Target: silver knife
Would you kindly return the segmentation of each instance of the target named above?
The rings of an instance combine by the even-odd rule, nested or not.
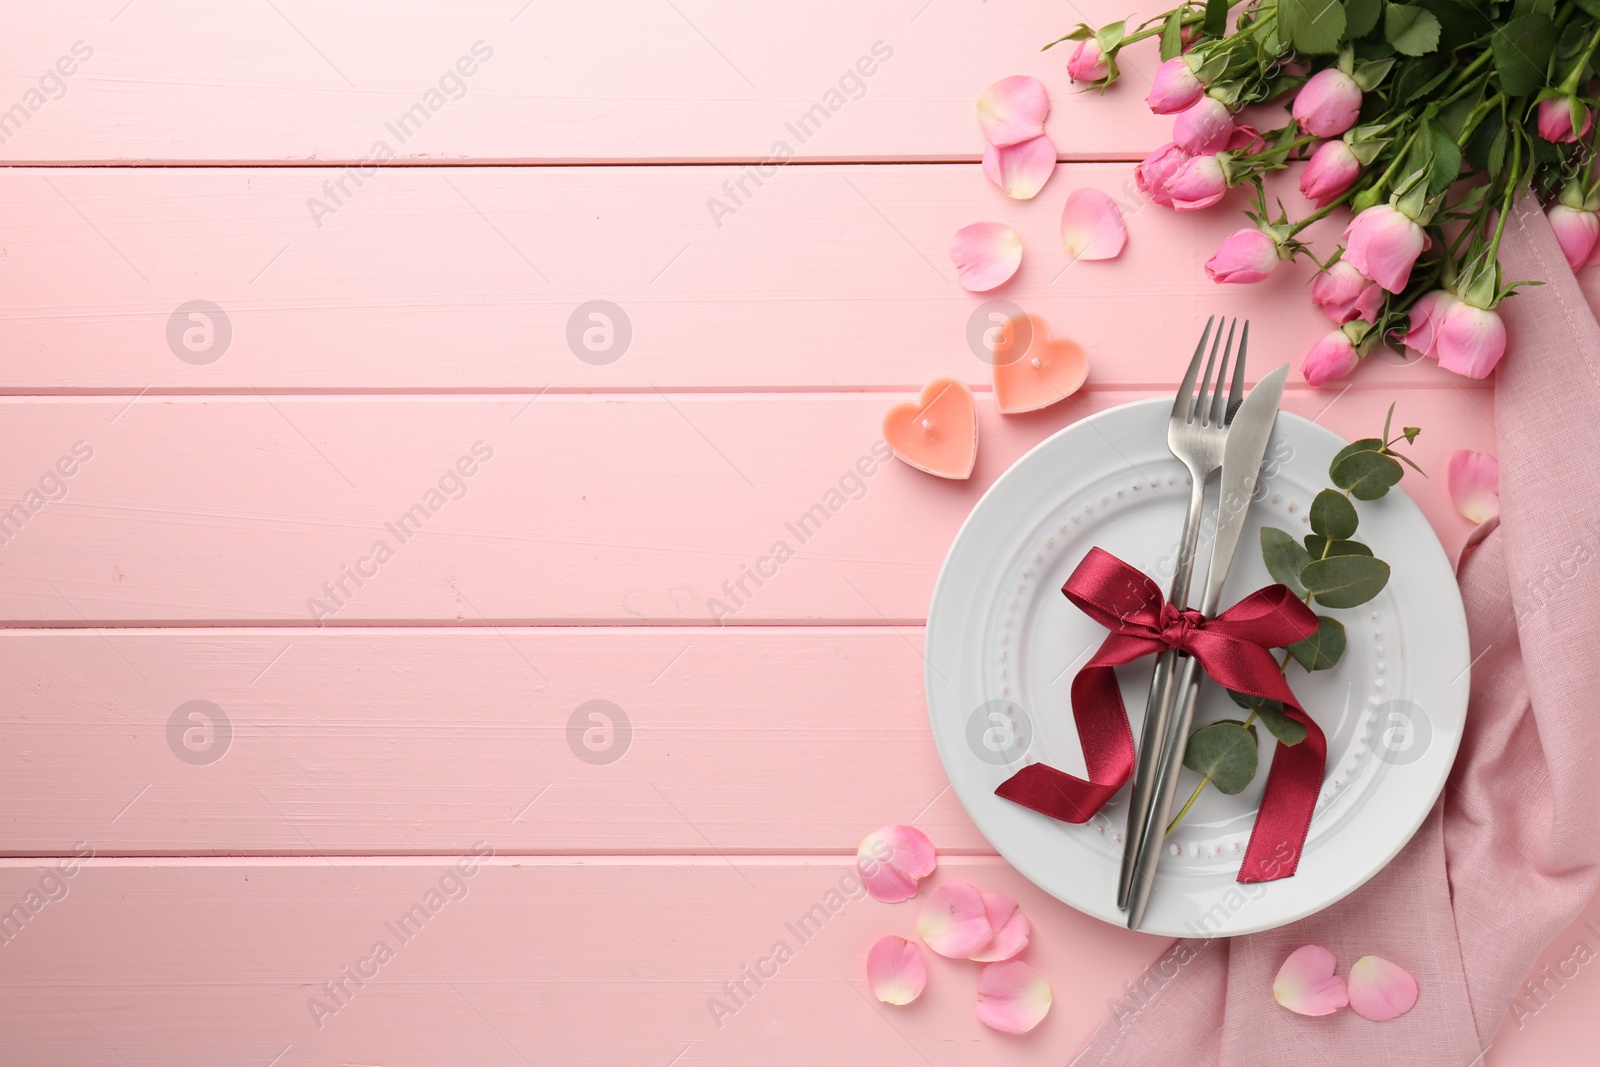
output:
[[[1240,539],[1281,400],[1288,366],[1283,365],[1263,377],[1242,403],[1231,425],[1224,449],[1216,530],[1200,612],[1207,617],[1214,615]],[[1194,715],[1202,675],[1194,658],[1182,655],[1173,684],[1175,714],[1166,733],[1154,787],[1155,798],[1138,851],[1129,907],[1129,929],[1139,929],[1148,906],[1181,771],[1183,754]]]

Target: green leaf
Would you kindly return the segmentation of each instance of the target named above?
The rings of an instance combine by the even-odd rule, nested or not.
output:
[[[1308,591],[1301,581],[1301,571],[1312,561],[1304,547],[1289,534],[1282,530],[1263,526],[1260,537],[1264,562],[1274,580],[1283,584],[1302,599],[1308,595]]]
[[[1254,731],[1235,720],[1224,720],[1196,730],[1189,739],[1184,756],[1184,765],[1197,773],[1207,776],[1220,792],[1229,795],[1237,794],[1247,787],[1255,776],[1258,759],[1258,743]]]
[[[1258,721],[1264,724],[1277,740],[1288,746],[1293,746],[1304,740],[1307,732],[1305,725],[1294,720],[1284,712],[1282,704],[1278,701],[1228,690],[1229,695],[1237,705],[1254,713]]]
[[[1174,58],[1182,53],[1182,19],[1184,10],[1180,5],[1172,10],[1164,23],[1160,37],[1160,58],[1164,61]]]
[[[1346,0],[1346,36],[1352,40],[1366,35],[1376,26],[1381,9],[1381,0]]]
[[[1339,555],[1372,555],[1371,549],[1363,543],[1352,540],[1335,540],[1329,543],[1326,537],[1313,533],[1305,536],[1304,543],[1312,560]]]
[[[1437,196],[1461,176],[1462,156],[1455,139],[1442,124],[1436,121],[1430,121],[1426,125],[1432,157],[1429,173],[1429,192]]]
[[[1576,6],[1595,19],[1600,20],[1600,0],[1575,0]]]
[[[1318,534],[1337,540],[1349,538],[1358,527],[1359,518],[1354,507],[1344,494],[1332,489],[1324,489],[1315,498],[1311,507],[1309,517],[1312,528]]]
[[[1395,60],[1391,57],[1362,63],[1356,67],[1352,75],[1353,79],[1364,92],[1370,92],[1381,83],[1395,65]]]
[[[1338,620],[1319,614],[1317,631],[1306,639],[1286,646],[1288,652],[1308,671],[1328,670],[1337,664],[1345,651],[1346,637],[1344,626]]]
[[[1439,86],[1453,68],[1443,56],[1435,53],[1405,65],[1393,91],[1398,104],[1410,104],[1422,98]]]
[[[1349,490],[1350,494],[1360,500],[1373,500],[1381,497],[1403,477],[1403,468],[1395,459],[1378,451],[1359,451],[1335,462],[1330,472],[1333,481],[1341,488]]]
[[[1543,13],[1533,12],[1514,17],[1491,36],[1492,53],[1503,91],[1511,97],[1527,96],[1537,91],[1545,82],[1545,75],[1556,41],[1556,29],[1550,18]]]
[[[1440,33],[1440,22],[1433,13],[1421,7],[1390,2],[1385,10],[1385,36],[1400,54],[1415,57],[1431,53],[1438,48]]]
[[[1319,605],[1332,608],[1347,608],[1357,606],[1370,600],[1383,590],[1388,580],[1390,571],[1388,563],[1369,556],[1356,554],[1335,556],[1313,561],[1302,571],[1302,580]]]
[[[1229,6],[1229,0],[1206,0],[1205,11],[1201,26],[1203,32],[1209,36],[1220,37],[1226,35]]]
[[[1422,431],[1420,427],[1413,427],[1409,426],[1403,428],[1402,432],[1408,444],[1414,443],[1415,439],[1419,436]]]
[[[1383,440],[1376,438],[1365,438],[1354,441],[1340,449],[1329,463],[1330,476],[1340,462],[1355,454],[1365,452],[1381,452],[1384,446]]]
[[[1297,50],[1310,54],[1331,54],[1338,51],[1346,29],[1345,9],[1339,0],[1278,0],[1278,16],[1288,28],[1291,42]]]

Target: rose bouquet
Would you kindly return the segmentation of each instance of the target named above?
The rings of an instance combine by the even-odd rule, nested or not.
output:
[[[1185,3],[1132,29],[1120,22],[1097,29],[1084,25],[1046,47],[1073,42],[1067,71],[1075,82],[1104,89],[1119,78],[1118,53],[1135,42],[1158,37],[1161,60],[1147,99],[1153,112],[1174,115],[1173,139],[1137,164],[1136,183],[1154,202],[1183,212],[1216,205],[1232,185],[1254,187],[1249,225],[1231,234],[1205,267],[1217,283],[1250,283],[1265,279],[1281,262],[1305,255],[1320,267],[1310,294],[1336,326],[1306,355],[1302,372],[1314,386],[1346,375],[1379,344],[1402,344],[1469,378],[1486,378],[1504,354],[1508,336],[1496,307],[1522,283],[1504,280],[1496,257],[1513,201],[1530,188],[1548,205],[1548,217],[1571,267],[1600,260],[1600,184],[1595,173],[1591,105],[1600,32],[1600,0],[1235,0]],[[1297,220],[1268,206],[1262,178],[1299,162],[1299,185],[1315,209]],[[1323,258],[1299,238],[1306,227],[1342,207],[1352,212],[1340,246]],[[1247,107],[1288,104],[1287,122],[1261,131],[1244,121]]]

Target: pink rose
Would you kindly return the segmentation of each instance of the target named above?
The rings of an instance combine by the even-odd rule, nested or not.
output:
[[[1180,55],[1161,64],[1156,73],[1146,101],[1155,114],[1175,114],[1186,110],[1201,98],[1205,89],[1187,59]]]
[[[1505,353],[1507,334],[1503,321],[1495,310],[1477,307],[1463,300],[1455,303],[1444,312],[1434,338],[1436,354],[1441,367],[1474,379],[1482,379],[1489,375]]]
[[[1211,96],[1202,96],[1195,104],[1178,115],[1174,121],[1173,141],[1186,151],[1196,155],[1213,154],[1224,149],[1235,131],[1231,111],[1223,104]]]
[[[1376,205],[1357,214],[1348,226],[1344,234],[1347,245],[1344,256],[1355,268],[1391,293],[1399,293],[1406,287],[1412,268],[1427,244],[1426,234],[1419,224],[1393,207],[1386,205]]]
[[[1217,156],[1204,155],[1191,158],[1178,169],[1165,184],[1165,192],[1171,199],[1173,208],[1180,211],[1197,210],[1212,206],[1221,200],[1227,189],[1227,179]]]
[[[1547,218],[1570,267],[1575,271],[1587,262],[1600,240],[1600,216],[1594,212],[1557,203],[1547,211]]]
[[[1315,278],[1312,289],[1312,300],[1339,325],[1358,319],[1370,323],[1375,322],[1386,295],[1380,286],[1363,275],[1348,261],[1341,259]]]
[[[1293,103],[1292,116],[1305,133],[1318,137],[1334,137],[1344,133],[1355,123],[1362,103],[1362,90],[1352,78],[1335,67],[1328,67],[1313,75],[1300,90]]]
[[[1316,149],[1302,173],[1299,184],[1302,194],[1321,208],[1336,200],[1350,188],[1360,175],[1361,165],[1344,140],[1334,139],[1325,142]]]
[[[1423,295],[1412,305],[1409,315],[1409,329],[1402,341],[1406,346],[1425,356],[1437,357],[1437,332],[1445,313],[1460,300],[1457,296],[1444,290],[1433,290]]]
[[[1327,334],[1317,342],[1307,354],[1302,364],[1302,373],[1307,382],[1314,387],[1319,387],[1326,382],[1347,376],[1359,362],[1359,354],[1354,344],[1343,329],[1336,329]]]
[[[1097,82],[1106,78],[1110,72],[1110,62],[1097,38],[1091,37],[1079,42],[1068,60],[1067,69],[1070,80],[1074,82]]]
[[[1559,96],[1546,99],[1540,102],[1537,109],[1537,126],[1539,134],[1543,139],[1555,143],[1571,143],[1588,134],[1593,124],[1593,117],[1585,105],[1578,105],[1583,120],[1581,131],[1574,132],[1572,120],[1572,98],[1564,96]]]
[[[1213,281],[1219,283],[1254,283],[1267,278],[1277,266],[1280,259],[1278,243],[1272,236],[1257,228],[1252,227],[1238,230],[1227,237],[1216,254],[1205,265],[1206,274]]]
[[[1154,151],[1135,167],[1135,181],[1139,190],[1150,196],[1156,203],[1169,207],[1173,206],[1172,198],[1166,191],[1166,182],[1192,159],[1191,155],[1172,142]]]

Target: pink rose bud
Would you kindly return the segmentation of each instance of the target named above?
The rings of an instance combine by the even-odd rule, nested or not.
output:
[[[1335,67],[1328,67],[1312,76],[1299,91],[1293,103],[1292,116],[1305,133],[1318,137],[1333,137],[1343,134],[1355,123],[1362,101],[1362,93],[1355,80]]]
[[[1313,280],[1312,300],[1336,323],[1341,325],[1357,319],[1370,323],[1375,322],[1386,295],[1380,286],[1363,275],[1348,261],[1340,259]]]
[[[1277,266],[1280,259],[1278,242],[1271,236],[1256,227],[1239,229],[1227,237],[1217,252],[1205,265],[1206,274],[1213,281],[1219,283],[1253,283],[1266,279]]]
[[[1235,130],[1231,113],[1225,105],[1210,96],[1202,96],[1200,100],[1177,116],[1174,122],[1173,141],[1186,151],[1196,155],[1215,153],[1224,150]]]
[[[1503,321],[1495,310],[1480,308],[1464,301],[1457,301],[1444,312],[1434,337],[1436,355],[1441,367],[1473,379],[1482,379],[1490,374],[1506,351],[1507,335]]]
[[[1246,124],[1240,124],[1235,126],[1226,146],[1226,150],[1233,153],[1249,155],[1265,151],[1266,143],[1259,133],[1253,126]]]
[[[1557,203],[1547,211],[1547,219],[1570,267],[1575,271],[1586,263],[1600,241],[1600,216],[1593,212]]]
[[[1205,88],[1186,58],[1180,55],[1161,64],[1156,73],[1146,101],[1155,114],[1175,114],[1186,110],[1201,99]]]
[[[1135,167],[1135,181],[1138,189],[1151,197],[1156,203],[1169,207],[1173,206],[1172,198],[1166,191],[1166,182],[1193,157],[1173,143],[1168,143],[1154,151]]]
[[[1359,354],[1354,344],[1344,330],[1337,329],[1327,334],[1315,344],[1305,357],[1301,368],[1303,376],[1310,385],[1317,388],[1328,381],[1345,377],[1353,370],[1359,361]]]
[[[1227,189],[1227,181],[1220,162],[1215,155],[1204,155],[1194,157],[1180,167],[1165,184],[1165,192],[1171,199],[1174,210],[1184,211],[1208,208],[1221,200]]]
[[[1300,190],[1306,198],[1323,207],[1336,200],[1347,191],[1360,175],[1361,165],[1344,140],[1334,139],[1325,142],[1315,150],[1300,177]]]
[[[1070,80],[1074,82],[1097,82],[1106,78],[1110,71],[1110,64],[1098,39],[1091,37],[1080,42],[1069,58],[1067,68]]]
[[[1583,118],[1582,130],[1574,133],[1570,98],[1563,95],[1542,100],[1537,108],[1537,126],[1539,134],[1543,139],[1555,143],[1571,143],[1588,134],[1593,125],[1593,117],[1586,106],[1578,105]]]
[[[1392,206],[1379,204],[1362,211],[1353,218],[1344,233],[1347,246],[1344,257],[1358,270],[1391,293],[1399,293],[1406,287],[1412,268],[1426,246],[1427,238],[1423,228],[1410,218]]]
[[[1433,357],[1437,355],[1437,332],[1444,315],[1451,307],[1460,302],[1458,297],[1444,290],[1433,290],[1423,295],[1412,305],[1409,315],[1409,329],[1403,340],[1404,345],[1425,356]]]

